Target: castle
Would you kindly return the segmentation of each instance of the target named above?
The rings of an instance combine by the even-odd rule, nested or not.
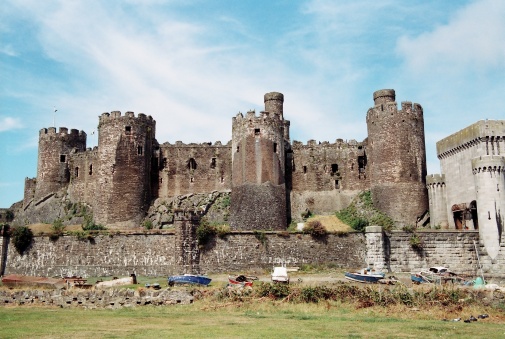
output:
[[[185,144],[181,142],[160,144],[156,139],[156,121],[150,116],[128,112],[123,115],[119,112],[104,113],[99,117],[98,134],[98,147],[86,148],[86,135],[84,131],[50,128],[40,130],[37,179],[26,179],[23,209],[27,211],[40,208],[58,192],[64,192],[70,201],[83,203],[91,207],[95,222],[119,229],[132,228],[140,225],[153,201],[193,194],[209,194],[213,192],[231,192],[230,223],[232,230],[284,230],[290,221],[297,221],[304,211],[325,215],[346,207],[357,194],[364,190],[371,190],[374,205],[393,219],[397,225],[416,224],[428,211],[428,195],[425,182],[426,164],[423,111],[421,105],[403,101],[398,110],[394,89],[377,90],[373,95],[374,104],[367,113],[368,138],[360,142],[354,140],[316,143],[313,139],[305,144],[290,140],[290,122],[284,118],[284,95],[276,92],[264,94],[265,110],[257,114],[253,111],[237,114],[232,120],[232,140],[226,144],[219,143]]]
[[[437,143],[437,155],[440,160],[442,174],[435,174],[427,177],[427,186],[429,190],[430,222],[432,227],[437,227],[464,230],[478,230],[480,238],[486,249],[487,254],[494,260],[497,256],[503,243],[502,238],[505,222],[505,120],[483,120],[475,123],[462,130],[443,139]]]
[[[8,233],[2,232],[0,270],[23,274],[100,276],[132,273],[155,275],[205,270],[217,272],[238,271],[282,262],[296,265],[315,262],[336,264],[343,267],[358,266],[364,261],[384,263],[390,271],[409,271],[431,265],[444,264],[461,272],[475,274],[477,265],[487,274],[502,276],[505,268],[504,234],[505,206],[505,121],[480,121],[438,142],[437,153],[441,163],[441,174],[426,174],[423,109],[418,103],[404,102],[398,107],[393,89],[386,89],[373,92],[373,105],[366,114],[368,137],[362,141],[336,139],[334,143],[310,140],[306,144],[290,140],[290,122],[284,118],[284,96],[276,91],[264,95],[265,111],[238,113],[232,120],[232,140],[227,143],[159,143],[156,139],[156,123],[152,117],[131,112],[103,113],[99,119],[97,147],[86,148],[86,132],[53,127],[40,130],[37,178],[26,179],[24,199],[9,210],[0,211],[0,218],[19,224],[47,222],[64,217],[67,224],[76,223],[75,213],[69,213],[77,204],[90,210],[95,222],[117,230],[131,230],[148,221],[156,228],[174,228],[176,232],[121,232],[99,235],[86,243],[69,235],[58,241],[40,235],[26,255],[20,255],[9,246]],[[291,221],[298,221],[309,211],[315,214],[330,214],[347,206],[363,190],[370,190],[374,206],[393,219],[397,228],[405,225],[432,226],[420,235],[427,245],[421,249],[411,246],[412,233],[399,230],[384,233],[381,227],[369,226],[365,234],[355,232],[342,237],[338,234],[329,234],[323,241],[304,234],[293,236],[283,231]],[[229,223],[231,230],[225,239],[214,238],[213,242],[200,248],[196,241],[196,228],[202,215],[208,218]],[[257,231],[273,231],[261,233],[268,239],[268,246],[256,238]]]

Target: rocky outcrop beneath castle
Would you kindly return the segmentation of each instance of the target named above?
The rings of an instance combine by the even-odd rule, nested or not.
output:
[[[223,192],[213,191],[215,192],[207,193],[182,195],[166,199],[162,198],[156,199],[149,209],[147,216],[145,220],[151,221],[152,227],[156,229],[173,227],[174,221],[174,211],[179,210],[195,211],[202,217],[206,218],[207,221],[212,224],[228,224],[230,200],[230,191],[221,191]]]
[[[85,216],[92,216],[93,212],[91,207],[83,203],[75,202],[71,201],[66,190],[61,190],[38,199],[31,200],[25,208],[21,202],[14,204],[11,208],[14,214],[13,226],[22,226],[30,224],[44,223],[49,224],[53,223],[57,219],[61,219],[64,225],[74,225],[83,224]]]
[[[64,308],[71,308],[75,307],[89,309],[105,308],[112,309],[150,305],[158,306],[161,305],[184,304],[189,304],[193,302],[194,298],[190,292],[183,290],[172,290],[168,288],[160,290],[148,290],[140,288],[135,290],[131,289],[82,290],[77,289],[63,290],[0,290],[0,305],[7,306],[11,305],[24,306],[52,306]]]

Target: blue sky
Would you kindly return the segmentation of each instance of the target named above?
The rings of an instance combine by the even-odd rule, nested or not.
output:
[[[186,142],[227,141],[231,139],[231,118],[239,111],[262,110],[264,93],[276,90],[285,94],[285,117],[291,120],[291,139],[306,142],[310,139],[334,142],[336,138],[363,140],[366,136],[366,111],[373,105],[372,94],[377,89],[395,88],[398,102],[411,101],[420,103],[424,109],[428,173],[439,173],[439,164],[435,148],[436,141],[481,119],[505,119],[505,0],[463,1],[413,1],[393,0],[325,1],[257,0],[253,1],[153,0],[98,1],[88,0],[3,0],[0,10],[0,207],[7,207],[23,198],[24,178],[36,176],[38,130],[55,125],[84,130],[88,135],[88,147],[96,145],[96,136],[89,135],[96,129],[100,113],[116,110],[150,114],[157,120],[157,138],[160,143],[180,140]]]

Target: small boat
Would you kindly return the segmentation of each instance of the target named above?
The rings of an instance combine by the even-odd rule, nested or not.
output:
[[[429,270],[424,269],[418,272],[411,272],[411,279],[412,283],[417,284],[427,283],[440,284],[449,282],[456,283],[464,283],[464,280],[455,273],[451,272],[448,268],[441,266],[434,266],[429,268]]]
[[[385,278],[385,274],[382,272],[380,272],[370,268],[365,268],[357,272],[345,272],[345,278],[354,281],[366,283],[375,283]]]
[[[271,278],[273,282],[277,282],[288,283],[289,285],[289,277],[287,272],[287,268],[284,266],[280,266],[278,267],[274,267],[273,273],[271,274]]]
[[[66,287],[66,282],[64,279],[50,278],[46,277],[30,276],[11,274],[3,277],[1,280],[4,286],[11,288],[16,287],[23,287],[27,286],[42,287],[60,289]]]
[[[182,275],[170,276],[168,279],[168,284],[169,286],[173,286],[175,284],[193,284],[208,285],[211,281],[212,279],[208,277],[201,275],[187,274]]]
[[[254,280],[258,280],[258,278],[256,277],[250,277],[242,275],[240,275],[235,277],[229,276],[228,278],[230,286],[231,285],[239,285],[252,287],[253,283]]]

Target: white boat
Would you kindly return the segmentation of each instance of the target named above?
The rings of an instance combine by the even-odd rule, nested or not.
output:
[[[289,276],[287,272],[287,268],[283,266],[279,266],[281,267],[274,267],[271,277],[273,282],[278,282],[289,283]]]

